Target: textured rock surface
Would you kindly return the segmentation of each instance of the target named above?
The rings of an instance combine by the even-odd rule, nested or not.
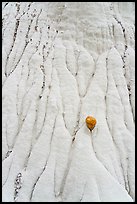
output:
[[[3,42],[2,46],[3,52],[3,82],[3,102],[2,106],[3,134],[2,144],[3,148],[3,202],[26,202],[33,201],[43,202],[47,201],[104,202],[126,202],[134,200],[134,136],[135,100],[134,87],[135,83],[134,54],[134,3],[130,2],[96,2],[44,2],[21,2],[4,2],[2,6],[3,28],[2,32]],[[90,114],[98,120],[95,129],[90,133],[85,123],[85,119]]]

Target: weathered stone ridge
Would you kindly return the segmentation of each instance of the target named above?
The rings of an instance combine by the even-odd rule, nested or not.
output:
[[[2,2],[2,129],[2,155],[3,173],[2,182],[3,202],[102,202],[133,202],[135,198],[135,154],[134,145],[135,139],[134,135],[135,131],[135,7],[134,2]],[[85,120],[88,115],[95,117],[97,122],[92,132],[87,128]]]

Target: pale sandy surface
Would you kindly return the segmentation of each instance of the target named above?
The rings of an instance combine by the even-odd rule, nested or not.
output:
[[[135,83],[134,52],[134,40],[135,26],[134,3],[130,2],[115,3],[111,2],[77,2],[63,2],[27,3],[6,2],[2,3],[3,31],[2,54],[3,60],[3,90],[2,115],[3,137],[2,141],[3,153],[3,202],[46,202],[50,201],[61,202],[67,201],[72,202],[124,202],[134,201],[134,180],[134,136],[135,98],[134,87]],[[85,123],[85,118],[89,115],[93,115],[98,122],[91,134]]]

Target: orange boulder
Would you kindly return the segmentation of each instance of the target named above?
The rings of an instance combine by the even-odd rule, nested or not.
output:
[[[96,124],[96,119],[94,117],[90,116],[89,115],[86,119],[86,123],[87,127],[91,130],[93,130]]]

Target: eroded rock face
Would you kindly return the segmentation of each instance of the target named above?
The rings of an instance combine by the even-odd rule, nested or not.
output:
[[[134,87],[135,83],[134,54],[134,3],[130,2],[44,2],[30,2],[4,2],[2,14],[3,19],[3,42],[2,47],[3,67],[2,71],[3,97],[2,111],[3,129],[3,138],[2,142],[3,152],[3,202],[37,202],[67,202],[86,202],[123,202],[134,201],[134,134],[135,100]],[[95,117],[97,121],[96,127],[91,133],[84,122],[88,115]]]

